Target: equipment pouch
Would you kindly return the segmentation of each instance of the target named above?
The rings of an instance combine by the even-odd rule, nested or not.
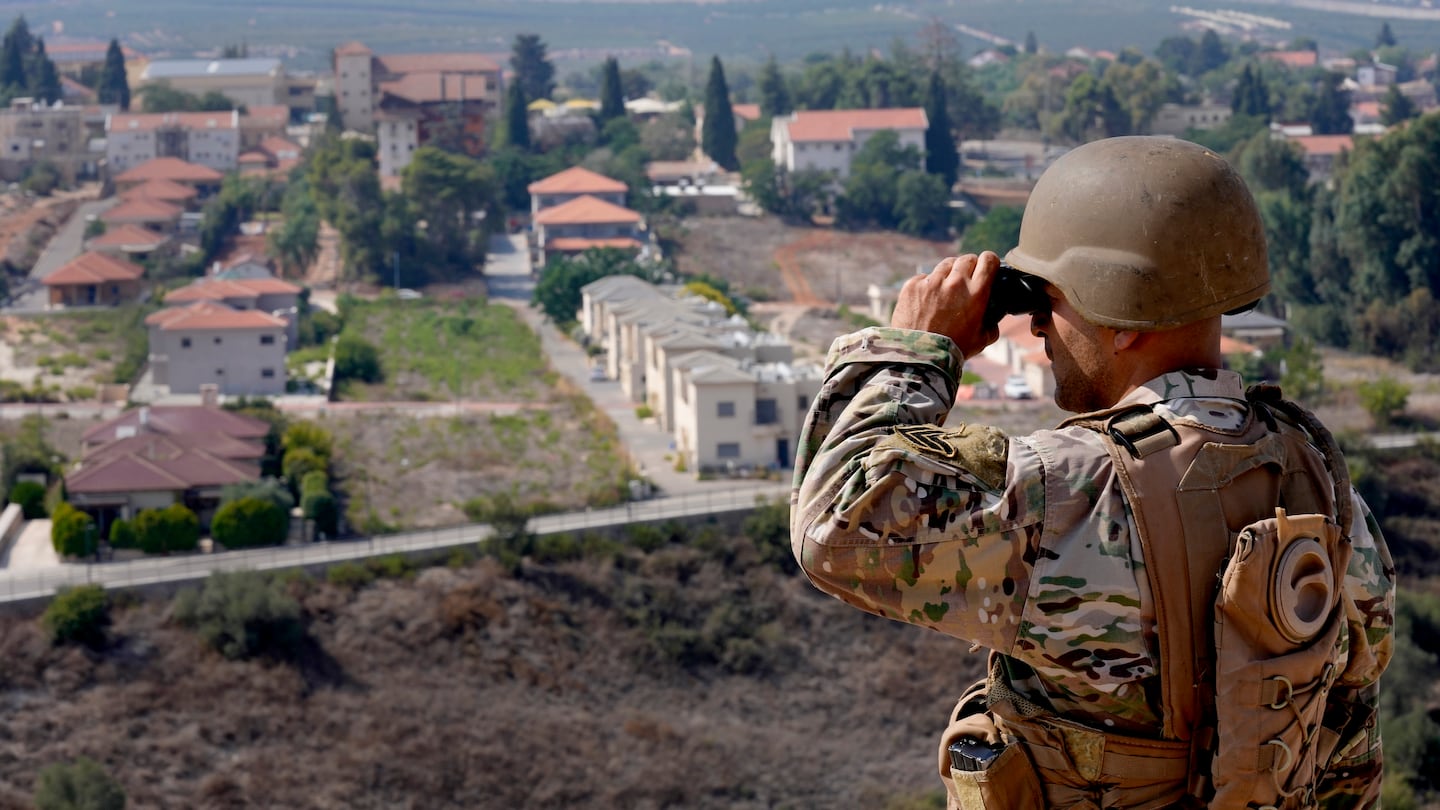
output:
[[[1040,810],[1044,807],[1042,791],[1037,773],[1021,743],[1007,745],[981,770],[962,770],[952,767],[946,782],[949,810]]]

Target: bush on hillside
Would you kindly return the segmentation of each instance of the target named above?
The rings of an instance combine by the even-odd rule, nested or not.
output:
[[[246,659],[264,654],[283,655],[290,653],[303,638],[304,632],[299,604],[284,592],[281,585],[254,571],[216,572],[205,583],[202,589],[186,588],[176,596],[172,614],[179,625],[195,630],[208,646],[230,660]]]
[[[109,607],[108,596],[100,585],[84,585],[60,589],[42,614],[41,621],[53,644],[77,643],[98,648],[104,641],[105,629],[109,622]]]
[[[36,810],[124,810],[126,803],[126,795],[117,782],[105,772],[99,764],[86,757],[80,757],[72,762],[54,764],[46,767],[40,771],[33,800]]]
[[[138,538],[132,523],[123,519],[117,519],[110,525],[109,542],[112,548],[121,549],[138,548]]]
[[[335,497],[327,491],[321,491],[304,495],[302,501],[302,514],[307,519],[313,521],[314,529],[317,534],[323,533],[326,538],[335,538],[338,534],[339,512]]]
[[[211,532],[214,540],[230,550],[280,544],[285,541],[288,529],[288,514],[269,501],[253,498],[243,498],[223,505],[217,512],[211,523]]]
[[[137,546],[147,554],[163,554],[194,551],[198,547],[199,533],[199,520],[195,513],[182,504],[176,503],[162,509],[142,510],[133,521],[133,529]]]
[[[377,383],[383,379],[383,373],[380,363],[379,351],[375,346],[360,338],[352,336],[342,336],[336,341],[334,372],[334,380],[337,385],[353,380],[368,383]]]
[[[51,534],[52,544],[56,552],[63,557],[82,557],[94,550],[94,521],[89,515],[62,501],[55,508],[52,513],[52,529]]]

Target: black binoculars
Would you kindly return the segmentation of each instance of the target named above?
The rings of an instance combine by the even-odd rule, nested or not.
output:
[[[1002,262],[994,281],[983,319],[983,325],[987,330],[996,326],[1004,315],[1010,314],[1019,315],[1041,312],[1049,309],[1049,299],[1045,291],[1046,282],[1035,276],[1028,274]]]

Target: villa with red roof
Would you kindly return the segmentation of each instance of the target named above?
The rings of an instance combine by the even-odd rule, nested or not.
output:
[[[170,241],[169,237],[133,224],[125,224],[107,229],[104,233],[85,242],[85,249],[117,256],[121,255],[138,260],[142,260],[157,251],[165,247]]]
[[[145,321],[149,329],[150,364],[155,385],[168,387],[170,393],[199,393],[202,386],[213,384],[221,395],[276,395],[284,393],[286,376],[285,360],[288,322],[283,318],[256,309],[238,310],[213,300],[201,300],[186,306],[170,307],[150,315]]]
[[[136,185],[132,185],[118,195],[122,200],[140,198],[162,201],[182,206],[187,206],[199,195],[195,187],[164,179],[156,179],[142,182]]]
[[[49,306],[82,306],[113,305],[136,299],[140,292],[144,268],[119,258],[98,252],[86,252],[44,277],[41,282],[49,289]]]
[[[294,345],[298,336],[296,331],[298,298],[303,288],[275,277],[223,279],[206,277],[195,281],[186,286],[170,291],[165,295],[164,302],[167,306],[187,305],[202,301],[213,301],[239,311],[254,310],[286,320],[286,335],[289,345]]]
[[[637,212],[593,196],[584,195],[559,205],[542,210],[533,218],[538,246],[546,258],[555,254],[572,254],[581,253],[589,249],[610,247],[625,250],[640,250],[645,239],[643,219]]]
[[[219,503],[220,491],[226,485],[258,480],[265,438],[270,428],[267,422],[209,406],[151,406],[131,410],[85,432],[82,442],[84,455],[77,468],[65,475],[68,502],[96,518],[102,536],[108,535],[108,526],[116,519],[133,519],[140,510],[162,508],[178,502],[194,511],[206,527]]]
[[[202,197],[207,193],[218,189],[224,176],[221,171],[171,156],[150,159],[114,175],[114,181],[119,192],[123,194],[132,188],[155,180],[164,180],[196,189]],[[116,170],[112,163],[112,175]]]
[[[1320,182],[1329,179],[1336,162],[1342,152],[1354,151],[1354,135],[1343,134],[1341,135],[1305,135],[1286,138],[1287,140],[1298,145],[1303,152],[1303,159],[1312,182]]]
[[[161,234],[175,233],[184,208],[168,202],[141,197],[129,197],[99,215],[100,220],[110,227],[129,224],[139,226]]]
[[[774,163],[788,172],[812,169],[828,172],[842,180],[848,177],[853,156],[877,132],[892,131],[897,134],[900,148],[914,146],[923,157],[928,120],[922,108],[897,108],[889,109],[799,111],[787,116],[777,116],[772,120],[771,135]]]
[[[617,206],[624,206],[628,189],[626,184],[582,167],[576,166],[531,183],[527,188],[531,198],[531,212],[532,216],[543,210],[565,204],[583,196],[590,196]]]

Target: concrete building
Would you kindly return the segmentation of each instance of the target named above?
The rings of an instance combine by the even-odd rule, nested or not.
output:
[[[500,66],[490,58],[477,53],[447,53],[378,55],[360,42],[349,42],[333,52],[334,94],[337,109],[344,129],[377,135],[376,125],[382,110],[389,106],[390,117],[401,116],[407,105],[446,105],[463,102],[462,111],[482,109],[485,116],[499,109],[503,96]],[[416,144],[424,145],[426,138],[423,132],[416,132]],[[406,141],[398,141],[397,154]],[[403,131],[397,131],[394,136],[403,139]],[[394,99],[387,103],[387,95]]]
[[[771,127],[772,156],[776,165],[791,173],[809,169],[829,172],[839,180],[847,179],[854,156],[876,132],[893,131],[898,135],[900,148],[915,147],[923,157],[925,148],[924,136],[929,122],[922,108],[889,109],[799,111],[787,116],[774,117]]]
[[[155,385],[167,387],[170,393],[200,393],[203,386],[214,385],[221,395],[273,396],[284,393],[286,378],[285,354],[287,322],[282,318],[257,310],[237,310],[215,301],[203,300],[186,306],[166,308],[145,318],[149,330],[150,364]]]
[[[119,113],[110,116],[106,128],[106,158],[108,170],[112,176],[119,175],[156,158],[174,158],[224,173],[235,169],[240,151],[241,136],[238,111],[146,113],[141,114]]]
[[[112,306],[136,299],[141,291],[141,280],[144,274],[143,268],[126,260],[98,252],[86,252],[42,278],[42,283],[48,290],[49,307],[94,306]]]
[[[252,271],[231,273],[226,278],[212,277],[202,278],[166,294],[164,302],[167,306],[188,305],[204,301],[219,303],[235,311],[257,311],[284,320],[287,346],[295,346],[297,341],[298,300],[303,288],[272,276],[264,266],[247,254],[217,269],[222,272],[234,270],[242,265],[263,270],[263,274]]]
[[[577,254],[593,248],[610,248],[639,251],[647,240],[642,216],[633,210],[586,195],[557,206],[543,210],[533,218],[538,248],[544,257],[559,254]]]
[[[496,108],[489,91],[494,80],[491,76],[438,73],[409,73],[396,80],[380,83],[377,108],[374,114],[381,177],[397,177],[410,162],[413,151],[432,142],[477,158],[483,153],[487,139],[488,123]]]
[[[1231,118],[1233,113],[1228,105],[1212,104],[1182,105],[1173,103],[1166,103],[1159,108],[1151,124],[1151,134],[1160,135],[1183,136],[1188,129],[1209,130],[1223,127]]]
[[[52,106],[21,98],[14,100],[9,108],[0,112],[0,181],[13,182],[22,179],[31,167],[43,161],[54,164],[66,185],[97,176],[100,155],[90,151],[90,138],[86,126],[85,108],[60,104]]]
[[[559,206],[584,196],[590,196],[617,206],[625,206],[628,187],[624,183],[581,167],[575,166],[532,183],[526,188],[531,197],[531,212],[532,216],[543,210]]]
[[[163,84],[177,90],[197,96],[212,92],[220,93],[237,105],[254,108],[289,104],[289,81],[280,60],[275,58],[231,58],[227,59],[159,59],[150,61],[140,72],[139,80],[131,90],[137,93],[150,85]]]

